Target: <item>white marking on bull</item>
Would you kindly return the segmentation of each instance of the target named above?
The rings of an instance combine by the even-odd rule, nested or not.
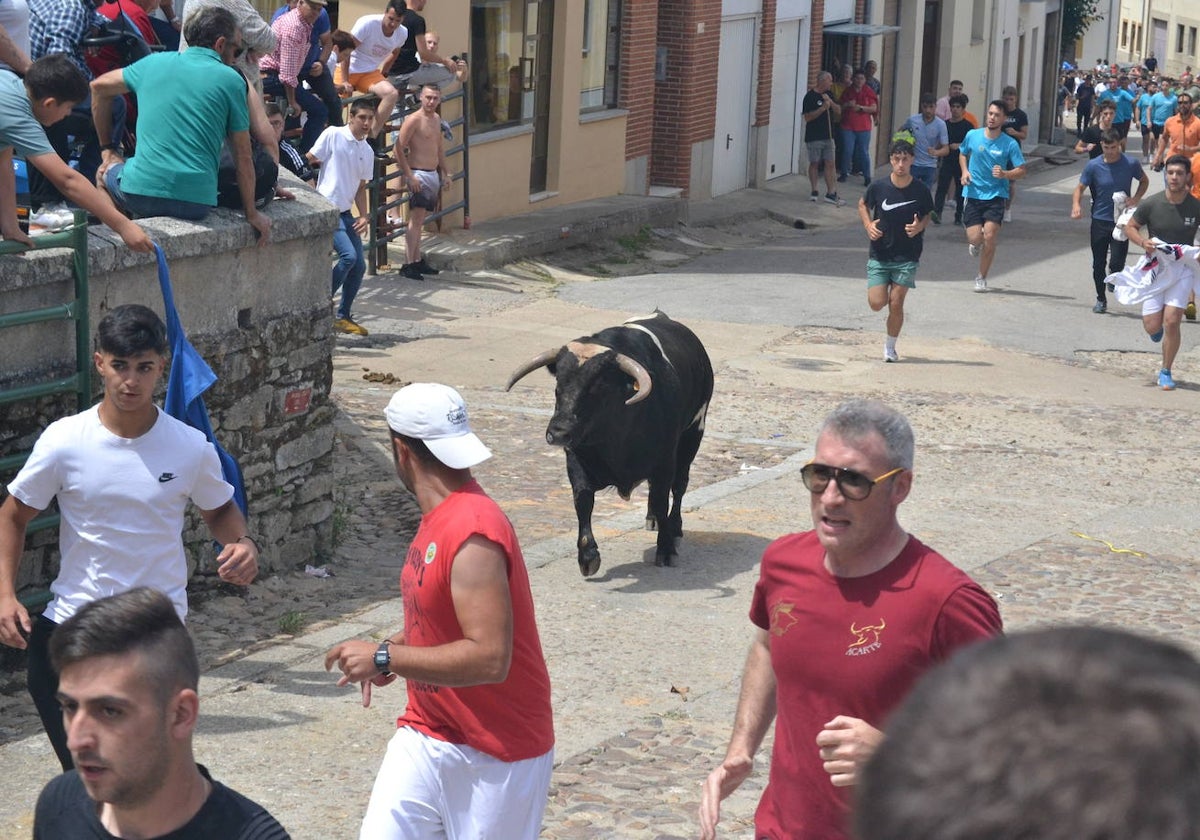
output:
[[[665,352],[660,340],[652,331],[642,325],[630,322],[626,322],[623,326],[627,328],[641,331],[650,337],[658,349],[664,360],[674,369],[673,364]]]
[[[581,364],[597,356],[606,352],[611,352],[611,348],[594,343],[583,343],[576,341],[570,341],[566,346],[569,351],[575,356]]]
[[[703,432],[705,428],[706,414],[709,403],[705,402],[700,408],[689,425],[697,425],[699,431]]]

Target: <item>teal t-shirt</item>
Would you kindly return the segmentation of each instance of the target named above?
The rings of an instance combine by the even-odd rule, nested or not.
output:
[[[176,199],[212,206],[217,204],[217,181],[221,146],[229,133],[248,130],[247,84],[239,72],[224,64],[212,49],[192,46],[182,53],[155,53],[123,69],[124,82],[138,97],[137,145],[135,155],[127,162],[121,177],[122,190],[139,195]]]
[[[23,80],[10,72],[0,70],[0,151],[10,147],[26,158],[54,152],[41,125],[36,121]]]
[[[1009,135],[1001,133],[996,139],[988,138],[984,127],[968,132],[960,147],[960,154],[966,158],[971,181],[964,189],[964,197],[982,200],[1009,197],[1009,180],[993,178],[992,171],[995,164],[1006,170],[1022,166],[1025,162],[1019,144]]]

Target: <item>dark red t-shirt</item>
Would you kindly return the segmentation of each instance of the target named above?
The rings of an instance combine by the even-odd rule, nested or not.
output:
[[[878,105],[878,97],[870,87],[864,84],[861,89],[857,89],[852,85],[846,88],[841,97],[842,113],[841,126],[845,129],[855,131],[870,131],[873,124],[873,114],[855,110],[852,105],[874,106]]]

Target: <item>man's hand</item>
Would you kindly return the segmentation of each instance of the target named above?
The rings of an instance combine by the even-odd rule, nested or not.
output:
[[[906,235],[910,238],[917,236],[923,229],[918,215],[915,213],[911,223],[906,224],[905,229]]]
[[[18,649],[25,649],[27,645],[26,641],[32,628],[32,624],[26,609],[15,596],[0,599],[0,643]]]
[[[820,757],[824,763],[824,767],[834,786],[851,786],[856,784],[859,773],[883,739],[883,733],[860,719],[839,715],[826,724],[816,739]]]
[[[19,228],[19,224],[14,220],[6,220],[0,224],[0,238],[9,241],[13,241],[31,247],[34,245],[34,240]]]
[[[117,232],[128,247],[135,252],[150,253],[154,251],[154,244],[149,235],[143,228],[130,220],[129,222],[118,227]]]
[[[1074,220],[1082,219],[1081,206],[1077,203],[1073,203],[1072,208],[1070,214],[1070,218]]]
[[[393,672],[388,674],[379,674],[375,678],[364,681],[360,684],[360,688],[362,697],[362,707],[369,708],[371,702],[372,690],[372,685],[382,687],[390,684],[398,678]]]
[[[252,213],[247,213],[247,221],[259,232],[259,239],[258,244],[260,248],[270,242],[271,220],[259,210],[255,209]]]
[[[992,177],[998,179],[1004,179],[1004,171],[999,164],[995,164],[992,169]]]
[[[962,171],[962,175],[960,179],[961,184],[965,186],[969,185],[972,181],[971,176],[968,170],[965,168]],[[963,166],[965,167],[965,161]]]
[[[223,581],[242,586],[248,585],[257,577],[258,567],[258,553],[255,546],[240,541],[226,544],[216,559],[218,563],[218,575]]]
[[[868,236],[871,241],[876,241],[883,237],[883,233],[878,220],[870,220],[870,222],[864,226]]]
[[[275,198],[281,200],[296,200],[296,195],[290,190],[277,185],[275,189]]]
[[[720,803],[737,789],[749,776],[753,769],[753,759],[747,755],[733,758],[727,757],[722,764],[712,771],[703,784],[701,803],[699,809],[700,835],[701,840],[714,840],[716,836],[716,827],[720,818]]]
[[[321,76],[325,69],[325,65],[319,61],[315,61],[310,65],[309,75],[313,77]]]
[[[369,219],[365,216],[359,216],[354,220],[353,227],[354,231],[360,236],[366,233],[369,229]]]
[[[351,640],[339,644],[330,649],[325,658],[325,669],[330,672],[335,664],[342,673],[337,683],[340,688],[353,683],[363,683],[382,676],[374,662],[374,656],[379,644],[362,640]],[[364,690],[364,701],[370,698]]]

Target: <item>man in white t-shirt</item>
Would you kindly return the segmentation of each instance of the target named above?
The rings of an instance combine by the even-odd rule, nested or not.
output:
[[[391,114],[399,95],[397,89],[384,75],[384,70],[390,66],[408,37],[408,31],[401,22],[406,10],[405,0],[390,0],[383,15],[367,15],[359,18],[350,30],[355,43],[354,51],[340,51],[336,82],[350,84],[357,92],[374,94],[380,100],[370,132],[372,140],[379,135]]]
[[[98,325],[94,366],[104,386],[103,400],[95,407],[52,423],[39,438],[28,461],[7,488],[10,494],[0,507],[0,643],[28,651],[28,687],[64,771],[73,766],[57,698],[58,680],[48,658],[50,633],[86,603],[140,586],[149,586],[169,596],[181,618],[186,617],[188,566],[181,535],[188,499],[197,505],[214,539],[225,545],[216,559],[221,580],[247,586],[257,574],[258,549],[233,498],[233,487],[223,480],[216,450],[201,432],[162,412],[152,400],[166,365],[167,331],[158,315],[142,305],[123,305],[112,309]],[[17,576],[27,525],[57,497],[60,514],[60,572],[50,587],[53,598],[35,622],[16,596]]]
[[[370,220],[366,185],[374,176],[374,154],[366,139],[371,129],[373,114],[370,104],[360,100],[351,104],[349,120],[345,126],[326,128],[306,155],[310,162],[320,162],[317,190],[334,204],[340,214],[340,226],[334,233],[333,246],[339,257],[332,274],[332,295],[341,290],[341,300],[333,326],[337,332],[365,336],[369,332],[352,319],[351,306],[364,278],[366,266],[360,235],[368,230]],[[359,214],[356,219],[351,211],[356,206]]]

